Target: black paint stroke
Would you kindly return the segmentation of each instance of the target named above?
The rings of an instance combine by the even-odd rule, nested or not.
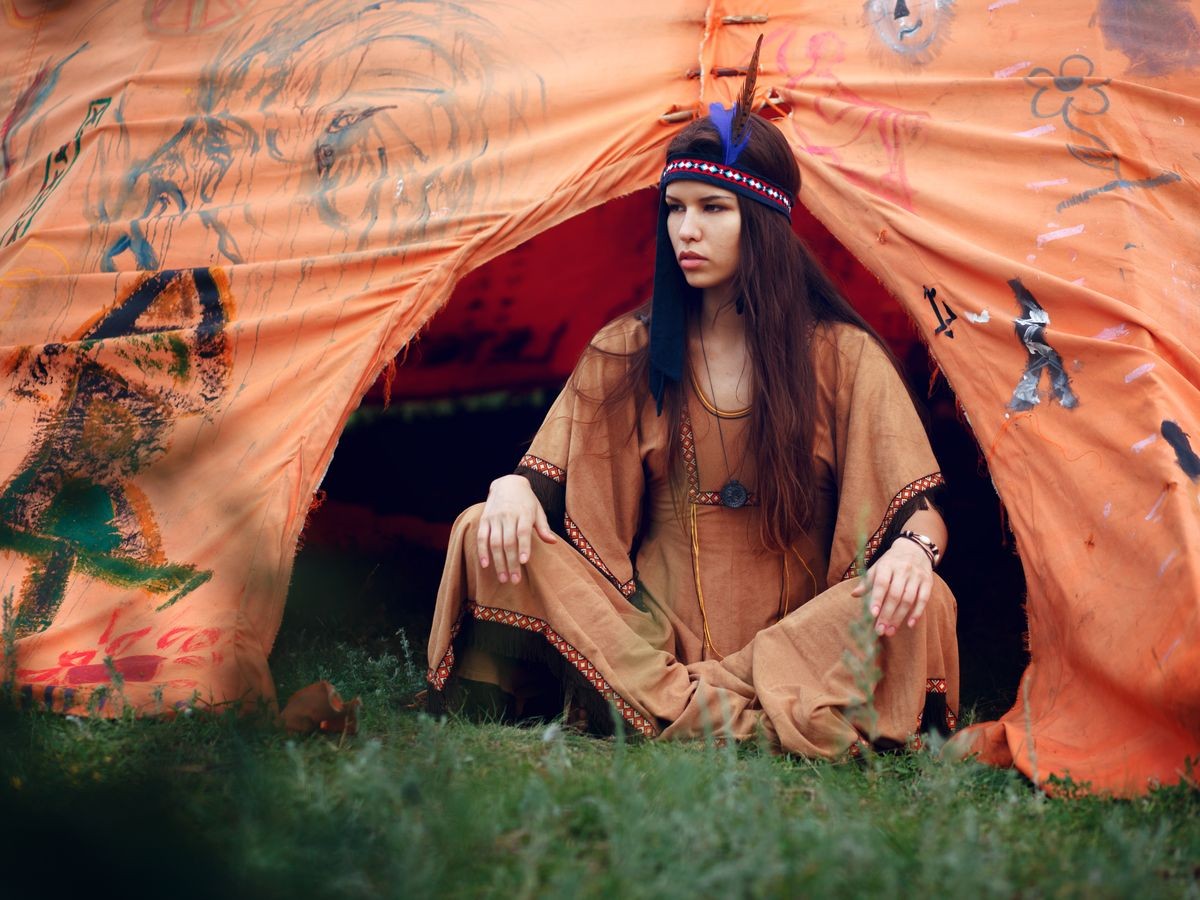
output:
[[[1176,422],[1169,420],[1164,420],[1161,425],[1161,434],[1175,451],[1178,463],[1186,475],[1194,481],[1200,479],[1200,458],[1193,450],[1190,444],[1189,437]]]
[[[935,330],[935,335],[946,334],[948,338],[954,339],[954,333],[951,326],[958,317],[945,300],[940,302],[949,318],[944,318],[936,300],[937,289],[923,286],[924,297],[929,300],[932,309],[940,324]]]
[[[1069,377],[1066,372],[1060,355],[1046,340],[1046,327],[1050,321],[1049,315],[1018,277],[1007,281],[1024,315],[1014,319],[1014,327],[1018,338],[1029,353],[1025,371],[1014,390],[1009,408],[1016,411],[1028,410],[1041,403],[1038,388],[1043,370],[1049,370],[1052,392],[1064,408],[1072,409],[1078,405],[1078,398],[1071,389]]]

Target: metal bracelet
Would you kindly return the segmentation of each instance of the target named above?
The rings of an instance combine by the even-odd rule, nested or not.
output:
[[[925,535],[911,531],[900,531],[897,537],[909,540],[917,544],[926,554],[930,560],[931,566],[936,567],[940,560],[941,550],[932,539]]]

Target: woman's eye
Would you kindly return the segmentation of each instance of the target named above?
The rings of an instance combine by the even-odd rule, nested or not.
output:
[[[668,214],[674,213],[678,213],[683,211],[683,207],[681,204],[673,203],[667,203],[666,207]]]
[[[727,208],[721,204],[709,204],[705,206],[705,211],[710,212],[718,212],[723,211]]]

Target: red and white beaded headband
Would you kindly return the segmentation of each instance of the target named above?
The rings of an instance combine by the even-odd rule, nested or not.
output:
[[[659,186],[664,187],[671,182],[683,180],[696,180],[722,187],[758,202],[790,218],[794,201],[789,193],[752,172],[716,161],[693,156],[670,159],[663,171]]]

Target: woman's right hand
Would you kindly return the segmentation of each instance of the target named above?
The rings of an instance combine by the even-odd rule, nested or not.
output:
[[[527,479],[515,474],[501,477],[492,482],[477,531],[477,549],[481,566],[486,569],[493,564],[498,580],[502,583],[519,583],[521,576],[521,566],[528,562],[531,549],[531,530],[545,543],[555,543],[557,538],[549,525],[544,511]]]

